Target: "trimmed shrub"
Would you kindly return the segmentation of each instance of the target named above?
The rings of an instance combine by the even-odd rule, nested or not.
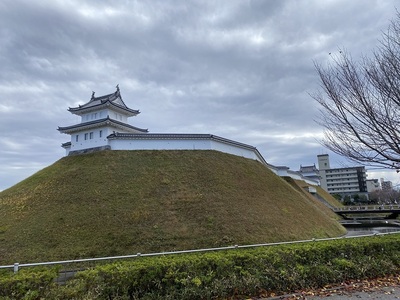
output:
[[[57,270],[56,268],[48,269],[39,269],[22,269],[16,274],[9,273],[0,275],[0,299],[42,299],[55,285],[54,281],[58,274]]]
[[[344,281],[379,277],[398,273],[400,269],[400,234],[374,237],[294,244],[251,249],[241,249],[199,254],[174,255],[159,257],[141,257],[133,260],[102,265],[80,272],[64,286],[57,286],[49,282],[51,277],[43,276],[42,280],[35,285],[33,279],[24,275],[28,283],[22,283],[22,288],[18,286],[19,282],[11,277],[0,282],[0,291],[6,286],[11,295],[23,295],[22,290],[54,299],[194,299],[247,298],[251,296],[287,293],[302,289],[323,287],[328,284],[338,284]],[[37,299],[33,297],[24,299]]]

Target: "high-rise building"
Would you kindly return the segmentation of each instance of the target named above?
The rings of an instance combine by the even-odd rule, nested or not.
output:
[[[365,167],[330,168],[329,156],[327,153],[322,155],[318,155],[318,160],[319,174],[321,178],[321,187],[331,194],[339,194],[343,196],[348,195],[363,194],[367,195],[366,172]]]

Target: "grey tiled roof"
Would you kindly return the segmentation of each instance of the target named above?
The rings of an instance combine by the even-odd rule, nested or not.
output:
[[[96,128],[102,126],[110,125],[116,127],[123,128],[127,130],[138,131],[143,133],[147,133],[149,129],[144,129],[129,125],[129,124],[118,121],[108,117],[106,118],[100,119],[92,121],[81,123],[75,125],[63,127],[58,127],[58,131],[59,131],[63,133],[71,133],[82,130],[86,127],[87,128]]]
[[[128,108],[122,99],[119,89],[113,93],[98,97],[94,97],[94,92],[89,102],[86,103],[77,107],[70,108],[67,110],[74,114],[80,115],[89,111],[92,111],[100,109],[103,107],[110,106],[117,110],[123,111],[125,113],[132,116],[139,114],[140,112],[139,110],[135,110]]]
[[[311,165],[313,166],[300,166],[300,172],[314,172],[318,171],[318,170],[315,165]]]
[[[123,133],[117,132],[108,136],[109,139],[116,139],[114,138],[123,139],[212,139],[216,140],[230,144],[233,144],[240,147],[248,149],[257,149],[253,146],[249,145],[235,141],[210,134],[183,134],[177,133],[173,134],[169,133],[149,133],[145,135],[141,134],[127,133]]]
[[[70,147],[71,146],[71,142],[70,141],[65,143],[62,143],[61,147],[62,146],[63,148]]]

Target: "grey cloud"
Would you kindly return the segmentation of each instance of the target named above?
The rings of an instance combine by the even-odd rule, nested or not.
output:
[[[80,121],[66,109],[88,101],[92,90],[98,95],[111,93],[119,82],[124,101],[132,108],[141,110],[142,114],[132,119],[131,124],[157,132],[178,132],[211,133],[256,146],[270,163],[295,167],[313,161],[322,147],[315,141],[322,131],[314,122],[318,108],[309,94],[319,87],[312,61],[324,63],[330,59],[329,53],[341,47],[347,48],[356,57],[373,49],[377,44],[377,40],[395,15],[396,0],[372,1],[367,6],[363,0],[305,1],[232,1],[226,2],[204,1],[154,1],[148,2],[126,1],[60,1],[34,2],[26,0],[5,0],[0,3],[0,61],[2,68],[0,75],[0,126],[1,134],[0,155],[4,173],[0,173],[0,191],[36,170],[58,159],[64,154],[60,144],[67,141],[70,136],[57,133],[56,128]],[[26,171],[17,167],[27,165]],[[5,178],[8,169],[11,176]]]

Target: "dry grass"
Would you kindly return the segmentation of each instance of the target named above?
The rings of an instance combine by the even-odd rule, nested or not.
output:
[[[300,180],[295,180],[289,177],[285,177],[285,179],[289,184],[306,197],[315,205],[320,208],[322,212],[324,212],[328,216],[332,216],[332,212],[330,208],[319,200],[317,198],[307,191],[308,187],[312,186],[312,187],[316,188],[317,195],[325,200],[329,204],[333,207],[340,207],[344,205],[341,203],[331,195],[319,186],[314,186],[309,184],[304,181]],[[341,220],[341,217],[335,214],[333,218],[337,220]]]
[[[294,180],[290,178],[287,178],[286,181],[303,193],[307,195],[313,199],[315,199],[310,193],[306,192],[306,189],[311,186],[317,189],[317,195],[321,197],[333,207],[343,207],[344,205],[330,194],[322,188],[319,186],[310,185],[304,181],[298,180]]]
[[[118,255],[210,247],[238,244],[247,244],[343,235],[344,229],[334,219],[334,214],[307,198],[258,162],[215,151],[105,151],[92,154],[64,158],[0,194],[0,264],[6,263]]]

